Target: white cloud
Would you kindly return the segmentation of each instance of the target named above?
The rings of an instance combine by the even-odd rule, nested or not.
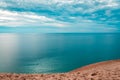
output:
[[[59,27],[63,27],[67,25],[63,22],[58,21],[47,17],[45,16],[40,16],[34,13],[26,12],[14,12],[2,10],[0,10],[0,16],[1,14],[0,19],[0,26],[10,26],[14,27],[21,26],[50,26]]]
[[[0,7],[7,7],[9,4],[3,1],[0,1]]]

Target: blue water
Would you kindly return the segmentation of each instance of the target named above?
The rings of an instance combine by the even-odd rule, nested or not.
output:
[[[103,34],[98,33],[90,34],[84,33],[86,34],[26,34],[28,33],[24,34],[4,33],[0,33],[0,72],[22,73],[50,73],[67,72],[75,69],[89,64],[98,62],[103,61],[116,59],[120,59],[120,34]]]

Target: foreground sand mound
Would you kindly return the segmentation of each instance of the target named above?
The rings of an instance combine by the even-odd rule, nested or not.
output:
[[[109,61],[98,63],[83,67],[67,73],[53,74],[18,74],[2,73],[0,75],[0,80],[120,80],[120,60],[112,60],[114,61]]]

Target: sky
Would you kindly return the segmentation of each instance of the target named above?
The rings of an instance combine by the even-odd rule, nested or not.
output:
[[[71,33],[82,32],[120,32],[120,0],[0,0],[0,32],[40,32],[47,33],[51,32],[55,33],[59,32],[63,32],[67,33],[67,32]]]

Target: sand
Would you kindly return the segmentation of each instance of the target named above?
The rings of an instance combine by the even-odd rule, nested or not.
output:
[[[111,61],[102,62],[94,64],[93,64],[77,69],[67,73],[51,74],[23,74],[7,73],[0,73],[0,80],[120,80],[120,60],[113,60]]]

